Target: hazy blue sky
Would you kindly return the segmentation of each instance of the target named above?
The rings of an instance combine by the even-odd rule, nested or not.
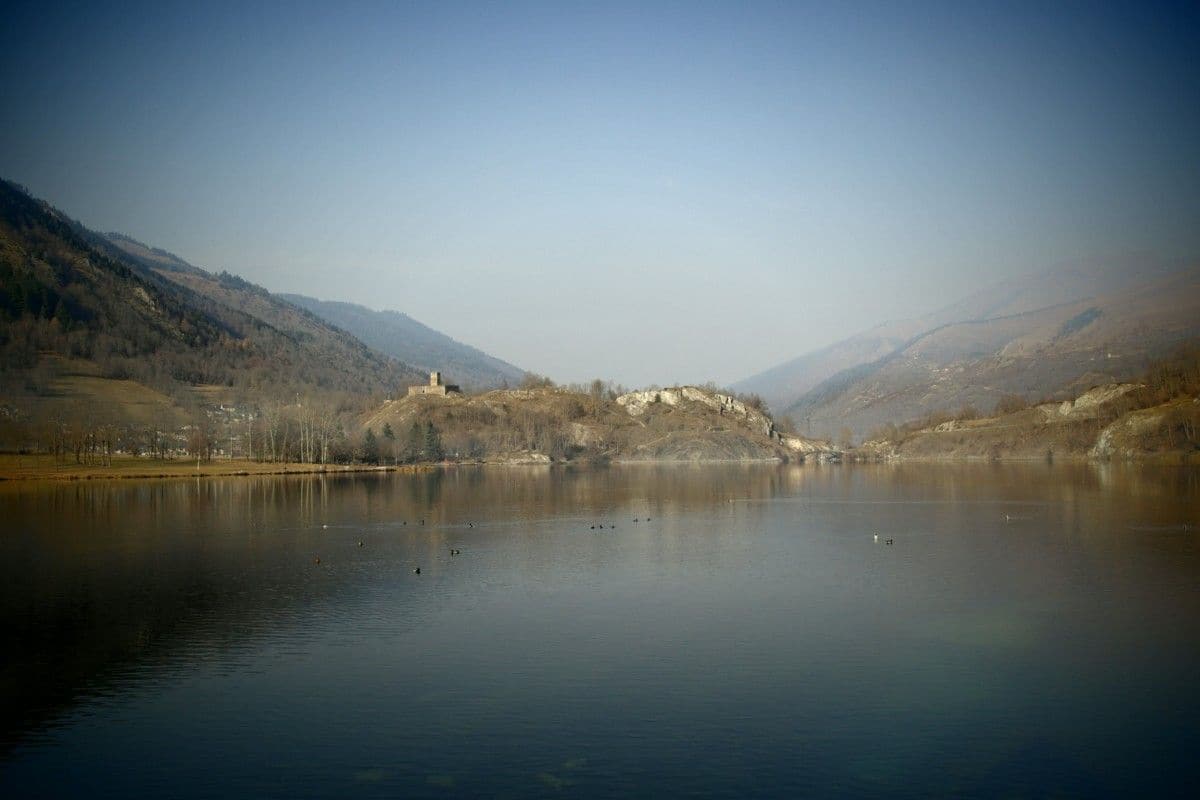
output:
[[[1131,251],[1178,259],[1200,254],[1200,5],[1067,3],[641,3],[539,4],[34,4],[8,7],[0,34],[0,172],[94,228],[122,231],[213,270],[227,269],[270,288],[397,309],[504,358],[564,381],[606,376],[631,384],[737,379],[883,320],[927,312],[994,278]]]

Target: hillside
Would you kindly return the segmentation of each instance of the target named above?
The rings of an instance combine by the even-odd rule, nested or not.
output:
[[[780,434],[769,417],[731,396],[691,386],[596,397],[558,388],[499,390],[472,397],[408,397],[388,402],[359,419],[362,428],[380,437],[383,459],[418,460],[433,455],[426,451],[426,431],[433,427],[445,456],[488,461],[538,463],[579,460],[662,461],[798,460],[835,457],[835,449],[824,443]],[[383,432],[390,431],[394,438],[389,440]]]
[[[174,254],[159,248],[154,248],[123,234],[117,233],[108,233],[103,235],[103,240],[96,240],[95,243],[101,246],[108,245],[115,246],[127,257],[147,268],[177,272],[203,273],[203,271]]]
[[[526,371],[460,342],[397,311],[375,311],[360,305],[342,302],[320,300],[296,294],[280,294],[279,297],[350,333],[379,352],[392,356],[423,371],[441,370],[468,390],[498,388],[507,384],[518,385]]]
[[[855,452],[855,457],[870,459],[1023,459],[1027,460],[1082,459],[1139,459],[1191,463],[1200,456],[1200,352],[1186,351],[1175,358],[1156,363],[1137,383],[1113,383],[1096,386],[1069,400],[1025,406],[1015,398],[1008,400],[1006,412],[980,417],[970,414],[955,419],[939,415],[902,427],[887,425]]]
[[[1062,267],[1003,281],[987,286],[956,302],[922,317],[888,322],[796,358],[734,384],[736,391],[759,394],[778,412],[790,408],[794,414],[802,397],[828,381],[835,385],[846,385],[855,373],[846,371],[864,368],[890,356],[917,339],[954,323],[980,323],[990,320],[1021,317],[1042,310],[1074,304],[1089,298],[1107,295],[1158,282],[1180,271],[1179,266],[1141,258],[1132,263],[1124,259]],[[965,359],[975,352],[968,348],[959,355]],[[829,394],[828,385],[821,388],[821,394]]]
[[[848,429],[860,436],[883,424],[904,422],[938,410],[956,410],[966,406],[988,412],[1002,396],[1016,393],[1032,401],[1049,396],[1069,397],[1095,384],[1125,381],[1141,373],[1147,365],[1200,335],[1200,272],[1172,272],[1146,283],[1071,302],[1005,316],[942,325],[918,335],[880,359],[845,370],[820,383],[784,411],[816,432],[834,432]]]
[[[73,406],[117,420],[129,418],[134,405],[159,404],[171,412],[198,404],[244,400],[260,403],[305,397],[381,396],[421,377],[419,372],[371,350],[348,334],[233,276],[208,274],[166,254],[123,239],[113,240],[89,230],[10,183],[0,182],[0,391],[4,420],[34,420],[68,401]],[[121,398],[139,396],[146,402],[126,405]]]

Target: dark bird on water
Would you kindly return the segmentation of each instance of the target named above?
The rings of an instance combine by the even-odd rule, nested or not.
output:
[[[363,541],[359,540],[357,544],[357,546],[361,548],[362,547],[364,546]]]
[[[885,541],[886,545],[893,545],[894,543],[894,539],[890,538],[889,538]]]
[[[416,567],[413,571],[414,574],[421,574],[421,569],[420,567]]]
[[[461,554],[461,550],[459,549],[451,548],[450,553],[453,556],[460,554]]]
[[[319,557],[315,557],[317,558],[314,558],[314,564],[320,564],[321,562]]]

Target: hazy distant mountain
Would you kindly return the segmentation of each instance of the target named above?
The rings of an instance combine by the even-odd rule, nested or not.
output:
[[[441,370],[448,380],[468,388],[481,389],[497,388],[505,384],[518,385],[525,374],[524,370],[453,339],[400,312],[387,310],[377,311],[351,303],[319,300],[301,295],[281,294],[282,298],[349,332],[373,348],[426,371]]]
[[[0,180],[0,398],[19,415],[46,408],[68,395],[92,414],[97,411],[96,398],[119,382],[121,391],[106,394],[115,412],[125,411],[130,395],[159,397],[164,408],[175,402],[205,399],[212,403],[237,394],[253,401],[291,400],[300,395],[375,395],[393,393],[422,376],[418,371],[368,348],[352,336],[232,275],[212,275],[164,252],[150,249],[123,236],[108,237],[91,231],[14,185]]]
[[[1000,397],[1014,392],[1034,401],[1047,396],[1077,394],[1094,385],[1134,378],[1153,360],[1200,336],[1200,269],[1151,274],[1147,282],[1130,285],[1128,280],[1108,280],[1109,290],[1093,296],[1018,313],[944,324],[920,333],[881,358],[842,371],[825,379],[783,410],[814,432],[827,433],[849,428],[860,436],[883,423],[908,421],[932,411],[973,407],[987,413]],[[996,308],[1006,312],[1010,306],[1002,303]]]
[[[864,368],[901,350],[912,341],[946,325],[961,322],[976,322],[1025,314],[1116,292],[1133,286],[1150,284],[1180,269],[1175,265],[1164,264],[1140,257],[1135,268],[1126,260],[1113,260],[1106,263],[1063,267],[996,283],[924,317],[888,322],[745,379],[733,386],[740,391],[760,394],[775,411],[795,410],[800,399],[823,383],[837,377],[833,384],[850,382],[855,373],[845,371]],[[829,395],[831,386],[822,388],[822,395]],[[958,354],[966,359],[970,352]]]

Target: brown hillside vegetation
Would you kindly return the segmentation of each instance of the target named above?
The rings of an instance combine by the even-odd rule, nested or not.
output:
[[[730,396],[692,387],[636,392],[618,396],[580,393],[551,386],[529,389],[499,390],[473,397],[411,397],[390,401],[361,419],[362,428],[380,436],[383,459],[416,460],[430,457],[429,445],[437,446],[446,457],[489,461],[543,463],[573,460],[653,461],[760,460],[796,460],[833,449],[823,444],[780,435],[769,417]]]
[[[799,357],[735,384],[734,389],[761,394],[776,409],[793,409],[812,390],[831,378],[837,383],[865,374],[873,365],[928,334],[949,329],[953,336],[942,340],[943,356],[952,355],[952,360],[965,361],[978,356],[978,341],[970,329],[988,321],[1016,320],[1024,332],[1033,333],[1042,321],[1051,320],[1050,339],[1061,335],[1065,323],[1074,320],[1073,328],[1082,329],[1092,303],[1083,301],[1158,283],[1181,265],[1147,259],[1112,258],[1059,267],[999,281],[924,317],[887,322],[818,350]],[[954,331],[959,323],[967,325],[965,329]],[[813,397],[802,405],[812,406]]]
[[[971,458],[996,459],[1112,458],[1194,461],[1200,454],[1200,350],[1192,348],[1154,365],[1137,383],[1107,384],[1091,388],[1074,399],[1028,405],[1018,395],[1002,398],[992,416],[983,418],[971,408],[958,413],[935,413],[901,427],[890,425],[875,430],[856,454],[865,458]]]
[[[1168,273],[1106,294],[1017,314],[943,325],[919,335],[884,358],[835,375],[783,410],[819,433],[850,428],[857,436],[889,422],[915,419],[938,409],[963,407],[990,408],[1004,395],[1017,394],[1029,400],[1049,396],[1068,400],[1096,385],[1134,381],[1153,363],[1200,335],[1200,270],[1192,269]]]

